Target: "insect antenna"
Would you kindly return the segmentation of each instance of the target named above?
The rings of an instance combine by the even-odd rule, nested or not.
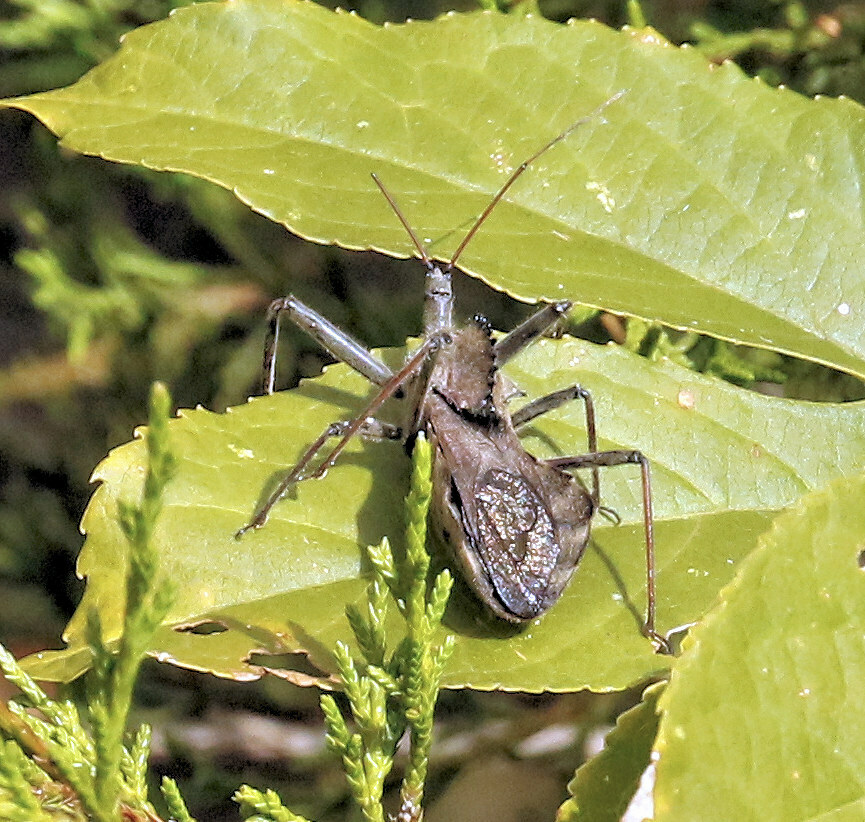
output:
[[[607,107],[622,97],[627,91],[620,90],[589,114],[582,117],[573,123],[542,147],[534,154],[520,164],[512,173],[494,196],[469,230],[457,248],[446,268],[452,269],[465,248],[496,206],[516,181],[531,164],[546,152],[565,139],[574,131],[594,118]]]
[[[424,327],[426,336],[450,328],[452,324],[453,297],[451,267],[443,268],[435,264],[413,229],[397,205],[395,200],[375,173],[371,176],[410,237],[427,269],[424,309]]]
[[[377,175],[373,172],[371,176],[410,237],[421,258],[422,262],[429,267],[433,266],[431,258],[415,232],[401,211],[395,200],[381,181]]]

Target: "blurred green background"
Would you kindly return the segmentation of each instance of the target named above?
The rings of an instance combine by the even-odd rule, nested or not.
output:
[[[60,634],[83,589],[73,567],[83,539],[77,525],[90,493],[89,475],[100,459],[145,420],[149,386],[155,378],[167,382],[178,405],[224,409],[257,390],[265,306],[290,290],[370,345],[400,344],[420,329],[422,271],[417,264],[308,244],[251,212],[224,190],[189,177],[155,173],[68,154],[33,117],[5,110],[0,118],[0,638],[17,655],[61,645]],[[273,681],[241,686],[150,663],[139,688],[139,717],[155,724],[154,766],[179,780],[192,810],[200,819],[237,819],[229,795],[243,781],[280,790],[287,805],[321,820],[344,818],[346,795],[339,765],[325,754],[316,694]],[[466,693],[444,694],[440,705],[441,739],[432,759],[430,819],[548,819],[565,796],[565,784],[614,716],[633,701],[634,695],[526,696]],[[592,16],[616,27],[643,19],[674,41],[693,43],[715,61],[731,59],[772,85],[783,83],[805,94],[846,95],[865,102],[865,2],[846,3],[755,0],[647,0],[639,6],[619,0],[553,1],[500,7],[515,15],[535,10],[555,20]],[[115,50],[124,31],[163,17],[182,3],[163,0],[17,0],[0,3],[0,96],[10,96],[67,85]],[[482,310],[499,328],[511,326],[526,308],[465,278],[456,283],[463,315]],[[861,388],[800,364],[784,363],[789,390],[817,398],[861,397]],[[353,7],[373,22],[433,17],[450,9],[471,10],[475,5],[368,0]],[[284,343],[282,382],[286,387],[321,368],[322,355],[304,334],[289,332]],[[603,335],[603,324],[587,324],[589,333]]]

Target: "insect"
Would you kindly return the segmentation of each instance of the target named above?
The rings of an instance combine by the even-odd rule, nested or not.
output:
[[[272,508],[294,483],[324,476],[354,435],[375,439],[402,440],[408,448],[422,430],[431,442],[434,457],[431,526],[450,548],[470,588],[495,616],[512,623],[523,623],[544,614],[560,597],[578,565],[589,539],[592,517],[600,508],[599,467],[639,464],[642,480],[647,572],[647,611],[643,630],[659,650],[668,650],[665,640],[655,632],[654,546],[649,464],[640,451],[598,451],[594,409],[591,394],[577,384],[548,394],[509,414],[508,401],[517,392],[498,370],[567,314],[572,304],[565,300],[546,305],[505,336],[494,340],[489,323],[481,315],[461,328],[454,327],[452,273],[464,249],[513,184],[533,162],[621,96],[621,92],[605,102],[597,111],[577,121],[517,167],[467,232],[448,263],[440,265],[433,260],[377,175],[371,176],[405,229],[426,268],[423,342],[395,373],[360,343],[292,295],[274,301],[269,309],[264,361],[264,392],[274,392],[276,346],[281,319],[286,315],[327,350],[381,388],[372,400],[353,420],[334,422],[313,442],[237,537],[264,524]],[[516,430],[535,418],[575,399],[585,403],[588,452],[584,455],[541,460],[524,450]],[[404,424],[397,426],[378,420],[375,414],[385,401],[399,392],[406,401]],[[591,469],[591,489],[568,471],[579,468]],[[339,441],[315,468],[309,466],[334,437]]]

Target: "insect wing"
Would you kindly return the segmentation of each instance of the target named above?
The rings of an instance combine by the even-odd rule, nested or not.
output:
[[[500,468],[488,469],[477,481],[474,496],[476,511],[477,547],[498,595],[508,610],[519,618],[529,619],[546,610],[546,588],[560,556],[555,526],[549,509],[524,475]]]
[[[557,470],[548,478],[544,466],[520,448],[517,437],[507,427],[469,422],[439,396],[430,397],[430,432],[435,451],[433,516],[438,530],[464,570],[464,576],[477,595],[500,617],[516,623],[537,617],[555,602],[577,562],[569,549],[571,528],[562,529],[557,517],[585,528],[587,519],[579,500],[567,493],[571,479]],[[551,499],[541,476],[555,493]]]

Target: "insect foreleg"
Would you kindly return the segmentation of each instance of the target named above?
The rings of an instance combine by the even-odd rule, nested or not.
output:
[[[281,319],[286,314],[295,324],[306,332],[338,360],[344,362],[376,385],[384,386],[393,376],[393,372],[359,342],[318,313],[290,294],[272,302],[267,312],[268,332],[265,344],[263,366],[263,391],[268,394],[274,393],[277,343]]]
[[[252,520],[236,532],[235,536],[237,540],[250,530],[256,529],[264,525],[272,509],[291,486],[309,477],[304,473],[307,467],[321,450],[329,439],[336,437],[343,437],[352,425],[354,420],[332,422],[307,449],[293,468],[288,471],[255,515]],[[368,417],[356,431],[363,438],[382,440],[398,440],[402,438],[402,432],[399,427]]]
[[[396,393],[408,379],[416,373],[429,359],[433,352],[439,348],[443,341],[441,336],[437,335],[428,339],[424,343],[408,360],[400,371],[393,375],[363,411],[352,421],[347,426],[339,442],[328,456],[310,476],[310,478],[321,478],[335,462],[339,455],[354,435],[358,433],[374,415],[385,401]]]
[[[505,364],[524,348],[546,332],[570,310],[572,303],[568,301],[559,301],[547,305],[536,312],[494,344],[494,351],[498,367]]]
[[[655,631],[655,567],[653,513],[650,467],[647,458],[639,451],[615,450],[544,460],[549,465],[562,469],[574,469],[587,467],[596,470],[601,467],[607,467],[630,464],[638,464],[641,470],[643,515],[646,551],[646,571],[647,609],[643,630],[644,634],[655,642],[661,651],[669,652],[667,640]]]
[[[358,434],[371,438],[384,439],[401,439],[403,435],[402,429],[376,420],[374,415],[385,401],[389,398],[424,364],[443,342],[443,335],[436,335],[427,340],[408,360],[400,371],[392,375],[361,413],[352,420],[332,423],[309,447],[295,466],[288,472],[250,522],[236,533],[234,537],[239,538],[249,530],[261,527],[266,521],[272,508],[292,485],[303,480],[323,477],[352,438]],[[304,473],[306,468],[327,441],[334,437],[340,437],[339,441],[317,468],[308,474]]]

